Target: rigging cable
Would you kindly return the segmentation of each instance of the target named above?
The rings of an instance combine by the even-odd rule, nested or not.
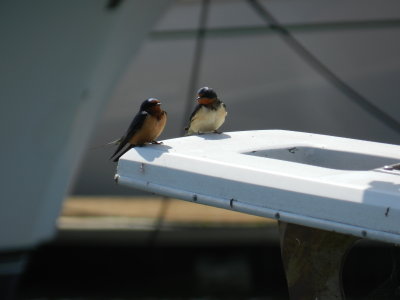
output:
[[[193,105],[193,100],[192,100],[197,89],[198,81],[200,70],[200,65],[203,55],[204,46],[206,31],[206,27],[208,18],[209,6],[209,0],[202,0],[198,26],[196,34],[195,46],[194,50],[193,59],[187,95],[187,100],[183,116],[184,116],[182,128],[186,127],[188,121],[187,116],[190,116]]]
[[[206,26],[208,17],[209,5],[209,0],[202,0],[200,16],[199,17],[199,23],[196,35],[195,47],[194,51],[188,91],[186,107],[185,108],[184,118],[190,114],[192,107],[192,99],[195,92],[198,81],[201,60],[202,60],[204,44],[204,39],[206,31]],[[152,233],[149,238],[148,243],[149,248],[153,249],[156,245],[157,240],[164,224],[165,216],[168,209],[171,200],[167,197],[163,197],[161,201],[160,211],[156,219],[157,220]],[[186,126],[187,119],[183,119],[184,123],[182,129]]]
[[[170,203],[171,199],[167,197],[162,197],[160,203],[158,214],[156,218],[155,217],[155,222],[153,228],[153,229],[149,234],[147,245],[147,246],[151,251],[154,250],[157,245],[157,242],[163,226],[165,221],[165,216],[168,210]]]
[[[283,26],[279,22],[265,7],[256,0],[246,0],[250,5],[267,24],[270,29],[277,32],[286,43],[305,61],[315,70],[329,82],[344,94],[357,105],[389,127],[398,133],[400,133],[400,122],[382,110],[346,83],[326,66],[304,46]]]

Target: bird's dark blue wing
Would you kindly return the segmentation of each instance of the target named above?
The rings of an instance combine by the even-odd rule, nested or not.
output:
[[[131,123],[126,132],[124,136],[122,137],[117,149],[111,157],[110,159],[111,159],[125,146],[138,130],[142,127],[145,120],[148,114],[145,112],[139,112],[134,118]]]

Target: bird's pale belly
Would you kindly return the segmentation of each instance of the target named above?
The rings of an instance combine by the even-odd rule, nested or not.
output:
[[[133,145],[141,145],[155,141],[159,136],[163,130],[165,126],[167,119],[167,117],[165,113],[164,113],[160,119],[159,121],[158,118],[151,116],[147,117],[142,126],[141,130],[140,130],[131,138],[129,142]]]
[[[222,106],[216,110],[210,110],[203,107],[200,109],[195,118],[191,121],[189,132],[194,133],[199,133],[211,132],[216,130],[224,123],[227,112],[223,106]]]

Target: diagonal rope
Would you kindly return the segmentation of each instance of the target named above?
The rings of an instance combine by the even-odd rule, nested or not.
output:
[[[323,77],[344,94],[353,102],[365,111],[383,123],[388,127],[399,133],[400,133],[400,122],[382,110],[346,83],[338,76],[334,73],[309,51],[295,38],[291,34],[285,27],[281,25],[277,19],[262,5],[256,0],[246,0],[250,5],[266,23],[271,30],[276,31],[287,44],[307,63]]]

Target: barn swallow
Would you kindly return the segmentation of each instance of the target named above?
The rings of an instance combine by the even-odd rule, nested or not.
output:
[[[224,123],[226,115],[227,115],[226,106],[218,97],[215,91],[211,88],[207,87],[203,87],[197,91],[197,99],[196,99],[198,103],[190,117],[189,125],[185,128],[186,132],[185,136],[186,135],[198,134],[214,132],[215,133],[221,133],[217,131],[220,126]]]
[[[161,109],[161,104],[159,100],[155,98],[149,98],[142,103],[139,111],[134,118],[124,136],[123,136],[118,140],[112,143],[119,145],[118,147],[110,159],[114,158],[113,161],[117,162],[122,155],[135,146],[142,146],[147,143],[160,144],[156,140],[162,132],[165,126],[167,119],[167,113]],[[125,145],[128,145],[121,153],[117,155]]]

